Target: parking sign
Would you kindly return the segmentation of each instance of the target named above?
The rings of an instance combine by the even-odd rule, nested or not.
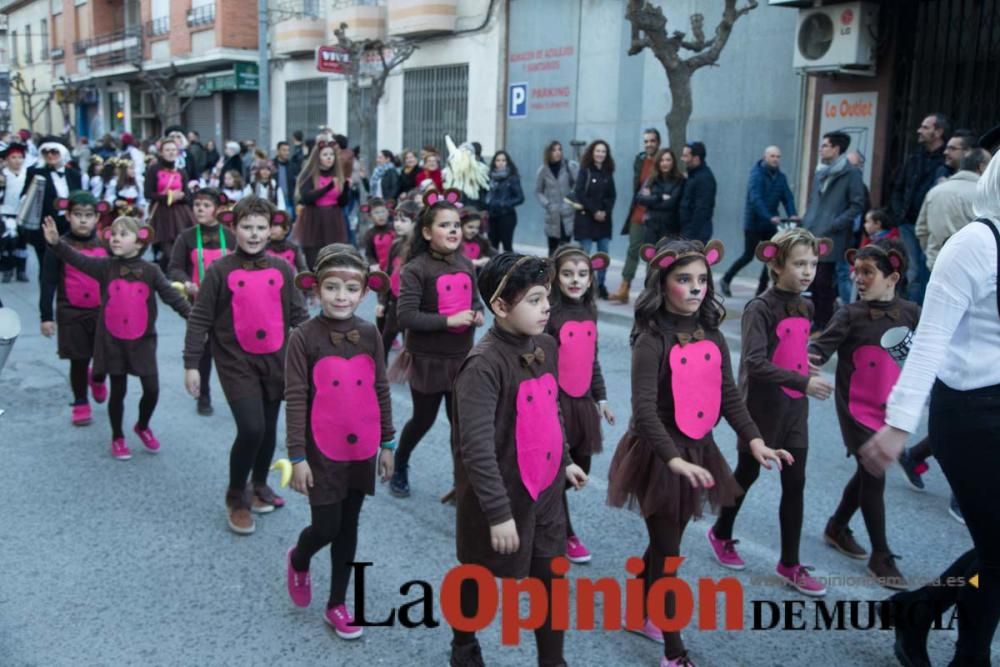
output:
[[[508,118],[522,118],[527,116],[528,83],[513,83],[509,85],[508,96]]]

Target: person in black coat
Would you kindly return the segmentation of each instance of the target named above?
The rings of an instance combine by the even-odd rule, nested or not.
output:
[[[683,147],[682,160],[687,168],[687,179],[680,208],[681,237],[690,240],[696,240],[706,243],[713,237],[713,218],[717,187],[714,174],[705,162],[707,153],[705,145],[701,142],[694,142]]]
[[[616,198],[616,192],[614,180],[614,164],[609,145],[603,140],[598,139],[588,145],[581,160],[580,168],[576,181],[574,196],[577,210],[574,222],[574,238],[582,247],[585,253],[589,255],[595,242],[598,251],[607,253],[613,228],[612,213]],[[608,292],[605,284],[606,270],[597,271],[599,298],[608,299]]]
[[[669,148],[661,149],[655,156],[656,172],[639,190],[634,202],[646,209],[644,222],[645,232],[643,243],[655,245],[662,237],[679,238],[681,233],[679,212],[685,186],[685,179],[679,168],[674,152]]]
[[[517,221],[516,207],[521,205],[525,200],[517,168],[507,152],[502,150],[495,153],[490,166],[490,187],[486,197],[486,201],[489,218],[488,234],[491,245],[498,250],[506,252],[513,251],[513,236]]]
[[[55,220],[60,235],[69,232],[69,224],[65,216],[65,212],[57,207],[56,203],[59,198],[68,198],[71,192],[82,189],[82,174],[76,169],[66,166],[70,157],[69,151],[62,139],[53,136],[43,138],[39,146],[41,161],[28,169],[22,196],[26,195],[36,175],[45,177],[45,188],[40,221],[50,216]],[[41,228],[27,231],[27,242],[34,248],[39,266],[39,282],[41,278],[41,269],[46,248],[46,243]]]

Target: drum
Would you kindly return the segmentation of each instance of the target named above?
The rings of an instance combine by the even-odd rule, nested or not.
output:
[[[887,351],[897,363],[901,368],[912,346],[913,330],[904,326],[900,326],[889,329],[882,337],[880,343],[881,347]]]

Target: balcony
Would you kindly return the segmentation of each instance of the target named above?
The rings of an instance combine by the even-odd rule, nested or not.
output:
[[[436,34],[454,32],[456,28],[458,0],[390,0],[388,8],[388,31],[391,36],[424,36]]]
[[[110,67],[136,61],[142,59],[143,44],[143,28],[139,24],[74,43],[74,54],[86,56],[89,60],[89,66],[91,70]]]
[[[327,37],[323,13],[323,5],[315,0],[289,0],[280,5],[280,18],[274,29],[273,47],[277,55],[293,55],[313,52],[318,47],[324,44]]]
[[[386,8],[383,3],[375,0],[356,0],[352,2],[345,2],[337,3],[328,11],[327,30],[327,43],[334,43],[336,39],[333,32],[344,22],[348,25],[347,36],[354,40],[384,40],[386,36]]]
[[[152,19],[146,23],[146,36],[151,38],[167,36],[169,34],[170,26],[170,16],[162,16]]]
[[[187,25],[193,28],[209,26],[214,24],[216,16],[216,7],[215,3],[211,3],[192,8],[187,13]]]

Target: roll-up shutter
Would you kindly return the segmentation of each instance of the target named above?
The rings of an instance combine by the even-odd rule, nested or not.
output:
[[[185,109],[184,118],[184,126],[189,131],[197,131],[201,138],[202,144],[215,137],[215,129],[214,106],[212,97],[201,97],[196,99]]]
[[[226,123],[225,140],[232,140],[241,141],[251,139],[256,142],[259,138],[258,113],[258,99],[256,93],[238,92],[226,94],[224,104],[226,111]]]

